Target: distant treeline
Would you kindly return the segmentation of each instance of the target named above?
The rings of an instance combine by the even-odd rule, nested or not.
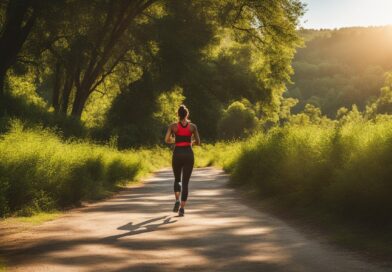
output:
[[[331,118],[335,118],[338,109],[342,107],[350,108],[354,104],[364,111],[366,104],[378,96],[384,80],[384,74],[392,69],[392,26],[386,27],[370,27],[366,28],[358,27],[335,30],[302,30],[301,34],[305,39],[305,47],[299,49],[293,62],[295,73],[292,79],[294,84],[288,87],[287,96],[297,98],[300,102],[294,107],[294,112],[298,112],[304,109],[305,105],[309,103],[318,107]]]

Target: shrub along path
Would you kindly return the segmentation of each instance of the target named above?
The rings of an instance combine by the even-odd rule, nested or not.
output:
[[[171,212],[173,202],[172,191],[172,174],[170,170],[159,171],[142,186],[129,189],[106,201],[90,205],[66,214],[60,218],[43,224],[23,232],[0,237],[0,253],[7,255],[9,271],[196,271],[390,271],[387,269],[370,264],[347,252],[342,251],[304,236],[280,220],[245,206],[232,189],[226,188],[227,177],[223,172],[210,168],[199,168],[194,171],[190,185],[190,198],[185,217],[181,219]]]

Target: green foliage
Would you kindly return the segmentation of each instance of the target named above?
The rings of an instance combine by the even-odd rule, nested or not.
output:
[[[211,144],[204,144],[200,147],[197,146],[193,148],[195,155],[195,167],[201,167],[214,166],[222,168],[227,171],[229,171],[233,168],[238,156],[242,149],[244,142],[240,141],[222,141]]]
[[[26,48],[26,53],[39,62],[39,66],[49,67],[38,74],[43,82],[37,87],[44,87],[47,96],[54,110],[66,115],[71,114],[77,118],[81,117],[86,104],[90,99],[90,112],[92,107],[91,100],[96,100],[97,97],[89,98],[94,93],[108,94],[110,103],[119,87],[111,88],[114,80],[119,85],[137,79],[140,75],[139,68],[143,61],[142,55],[145,49],[149,48],[147,41],[141,39],[139,32],[141,27],[149,22],[151,17],[156,15],[157,8],[148,9],[157,1],[139,1],[135,2],[123,1],[110,2],[93,0],[88,2],[66,1],[57,3],[51,14],[45,14],[39,22]],[[128,73],[127,78],[123,80],[124,71]],[[43,48],[38,52],[34,47]],[[45,6],[52,6],[48,2]]]
[[[22,216],[9,219],[12,222],[14,219],[17,222],[28,223],[34,225],[38,225],[48,221],[51,221],[56,219],[62,215],[62,213],[58,211],[43,212],[39,212],[35,211],[33,216]]]
[[[182,88],[175,86],[171,91],[164,93],[160,94],[156,99],[156,103],[158,107],[156,112],[154,112],[153,116],[164,128],[174,120],[178,119],[177,114],[178,107],[182,104],[185,99]]]
[[[360,110],[364,110],[367,103],[378,96],[378,91],[383,83],[383,74],[392,69],[390,60],[392,56],[392,41],[391,37],[392,27],[370,27],[368,28],[346,28],[338,30],[304,30],[300,33],[307,40],[305,48],[299,49],[293,61],[293,66],[295,73],[293,77],[294,85],[288,86],[288,96],[299,99],[299,103],[294,109],[295,114],[303,110],[306,104],[312,104],[318,106],[329,118],[334,118],[338,109],[342,107],[350,108],[355,103]]]
[[[286,120],[286,124],[295,125],[293,124],[300,125],[319,125],[327,127],[330,126],[334,126],[336,123],[336,121],[330,119],[322,114],[321,109],[311,104],[306,104],[305,108],[302,112],[292,115],[290,114]],[[342,113],[347,113],[345,110],[341,109],[338,114],[339,114],[340,118],[342,118]]]
[[[54,4],[40,0],[38,5],[31,8],[37,13],[37,18],[21,51],[19,60],[7,74],[7,93],[21,97],[43,111],[55,111],[54,117],[72,115],[90,129],[93,139],[107,141],[112,137],[116,137],[121,148],[146,144],[158,144],[162,137],[162,123],[175,121],[174,110],[179,99],[171,101],[165,93],[176,88],[182,89],[184,103],[191,109],[191,120],[197,124],[205,139],[216,139],[218,135],[217,127],[223,110],[229,103],[245,98],[252,103],[263,104],[255,115],[270,115],[277,119],[282,92],[292,73],[291,63],[295,50],[302,42],[296,30],[304,10],[303,4],[297,0],[281,0],[258,3],[249,0],[223,1],[208,0],[204,1],[179,0],[173,1],[135,1],[93,1],[80,3],[76,1],[58,1]],[[64,133],[68,135],[67,127],[59,124]],[[1,15],[5,12],[6,4],[0,7]],[[10,114],[26,121],[27,117]],[[153,126],[157,132],[149,135]]]
[[[8,84],[9,94],[24,101],[28,104],[33,105],[42,109],[44,109],[46,105],[45,101],[36,91],[36,85],[33,68],[21,74],[13,73],[9,73],[7,82]]]
[[[294,106],[299,103],[298,99],[290,98],[282,98],[279,114],[279,119],[283,121],[288,121],[291,116],[291,111]]]
[[[245,186],[256,192],[265,198],[269,198],[290,209],[298,208],[332,214],[340,219],[358,221],[362,224],[374,224],[380,226],[390,224],[389,208],[392,204],[390,194],[392,190],[390,179],[392,172],[389,166],[392,161],[392,123],[386,120],[370,121],[365,121],[354,118],[349,118],[334,126],[326,126],[318,124],[288,125],[282,128],[276,128],[265,134],[260,134],[244,143],[242,151],[234,161],[232,172],[232,183],[238,186]]]
[[[121,93],[114,102],[114,107],[108,113],[107,118],[108,122],[107,126],[102,129],[107,132],[111,132],[103,136],[107,138],[110,135],[117,135],[118,139],[118,147],[123,148],[132,146],[149,145],[153,145],[162,142],[164,135],[169,124],[177,119],[177,110],[184,100],[183,92],[180,87],[174,86],[171,90],[161,93],[154,92],[152,81],[146,74],[143,77]]]
[[[346,108],[342,108],[338,111],[337,115],[339,122],[339,124],[343,124],[352,122],[359,123],[364,122],[365,120],[362,113],[359,111],[356,105],[353,105],[351,110],[349,112]]]
[[[5,262],[2,258],[1,256],[0,259],[0,272],[6,272],[6,267]]]
[[[119,85],[115,83],[118,81],[112,78],[106,79],[105,86],[98,86],[97,91],[92,93],[87,101],[85,108],[81,117],[82,121],[87,128],[96,128],[101,127],[105,125],[105,117],[107,113],[112,105],[114,99],[116,98],[120,91]]]
[[[9,128],[9,122],[14,118],[21,119],[25,127],[34,127],[38,125],[56,130],[62,133],[64,137],[87,137],[87,131],[83,124],[77,119],[60,115],[50,111],[40,103],[40,100],[36,101],[34,96],[32,98],[23,94],[19,95],[6,93],[0,102],[0,106],[5,111],[0,113],[0,133],[7,131]]]
[[[91,143],[74,140],[63,141],[50,131],[41,128],[31,129],[24,129],[20,122],[14,122],[11,130],[0,137],[0,170],[1,174],[0,183],[0,217],[17,211],[19,215],[30,215],[38,211],[48,211],[77,204],[82,200],[99,198],[106,195],[117,186],[133,180],[150,171],[167,163],[168,158],[167,151],[157,148],[147,151],[130,150],[121,152],[109,147],[95,145]]]
[[[254,131],[258,124],[258,120],[253,109],[251,108],[251,104],[247,99],[242,101],[236,101],[230,104],[226,110],[224,110],[222,117],[219,123],[219,136],[223,139],[236,139],[245,137],[250,135]]]
[[[385,82],[383,87],[381,88],[380,93],[376,100],[373,102],[369,103],[366,110],[366,115],[371,118],[375,118],[378,114],[392,114],[392,73],[390,72],[385,75]]]
[[[163,135],[146,135],[144,127],[156,125],[154,119],[158,111],[156,105],[151,104],[160,94],[172,89],[176,86],[183,89],[184,102],[190,110],[192,121],[198,125],[204,139],[213,140],[218,138],[218,127],[224,108],[234,101],[246,98],[252,103],[262,102],[263,106],[259,107],[260,115],[273,114],[278,115],[281,95],[292,71],[290,65],[295,49],[301,43],[295,28],[298,22],[302,7],[298,1],[284,1],[264,2],[258,5],[251,1],[206,1],[200,2],[187,0],[164,2],[165,14],[145,27],[146,39],[155,44],[149,64],[145,66],[143,76],[137,81],[123,88],[108,114],[107,125],[113,134],[118,134],[120,146],[125,147],[139,143],[155,144],[161,140]],[[141,104],[146,105],[144,114],[138,110]],[[167,119],[168,123],[175,121],[175,117],[171,120]],[[258,20],[259,25],[255,25],[254,20]]]

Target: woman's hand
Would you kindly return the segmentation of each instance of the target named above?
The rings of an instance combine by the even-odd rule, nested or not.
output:
[[[174,137],[171,136],[167,142],[169,144],[175,144],[175,140]]]
[[[201,146],[200,142],[195,141],[197,140],[192,140],[192,146]]]
[[[192,139],[193,137],[192,145],[199,145],[200,147],[201,143],[200,138],[197,127],[195,124],[192,124],[193,128],[193,135]]]

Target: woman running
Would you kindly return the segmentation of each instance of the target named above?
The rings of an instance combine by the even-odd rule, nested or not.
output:
[[[194,155],[192,149],[192,144],[200,145],[200,139],[196,125],[192,123],[188,120],[189,112],[185,105],[181,105],[178,110],[179,122],[171,124],[168,128],[165,138],[165,142],[169,144],[175,143],[172,160],[172,166],[175,179],[174,184],[174,192],[176,201],[172,212],[178,212],[179,216],[184,216],[185,211],[184,210],[188,195],[188,186],[194,163]],[[181,191],[181,187],[180,182],[182,182],[182,194]],[[180,201],[180,193],[181,195],[181,204]],[[192,138],[194,135],[194,141]],[[181,178],[181,173],[182,175],[182,181]]]

